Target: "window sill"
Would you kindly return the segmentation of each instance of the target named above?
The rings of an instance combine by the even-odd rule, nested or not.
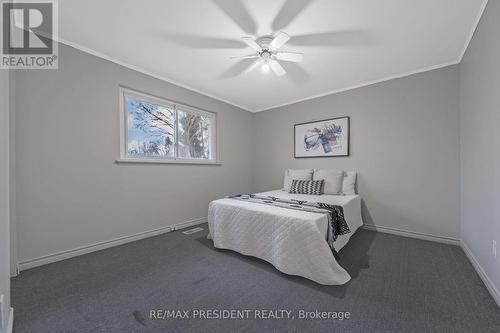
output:
[[[209,165],[218,166],[222,165],[222,162],[214,161],[192,160],[172,160],[150,159],[144,159],[146,158],[136,159],[129,158],[123,159],[124,158],[115,160],[115,164],[169,164],[192,165]]]

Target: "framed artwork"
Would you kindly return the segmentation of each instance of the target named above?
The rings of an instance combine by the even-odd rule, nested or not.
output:
[[[335,118],[298,124],[294,125],[294,158],[300,158],[327,157],[344,157],[349,156],[350,117],[345,117]]]

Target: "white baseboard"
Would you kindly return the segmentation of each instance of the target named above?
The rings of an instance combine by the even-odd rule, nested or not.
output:
[[[15,276],[19,275],[20,271],[19,264],[16,264],[15,271],[11,271],[10,274],[11,277],[17,277]]]
[[[486,286],[488,290],[499,307],[500,307],[500,294],[497,288],[488,276],[485,271],[482,267],[477,259],[474,255],[471,250],[465,242],[461,239],[460,245],[463,250],[471,263]]]
[[[365,229],[379,232],[391,234],[418,239],[431,241],[460,246],[460,240],[455,238],[448,237],[429,234],[418,232],[411,231],[390,227],[381,226],[370,224],[364,224],[362,227]]]
[[[8,333],[12,333],[13,331],[14,314],[14,310],[11,306],[9,313],[9,318],[7,324],[7,328],[6,332]]]
[[[176,224],[167,226],[156,229],[114,239],[93,244],[72,249],[51,254],[19,262],[19,271],[21,271],[43,265],[63,260],[85,254],[124,244],[135,241],[155,236],[172,231],[187,227],[193,225],[204,223],[208,220],[204,217],[183,222]]]
[[[402,236],[448,244],[460,246],[463,250],[471,263],[484,283],[486,287],[499,307],[500,307],[500,294],[497,288],[488,276],[466,243],[462,240],[449,237],[439,236],[417,232],[410,231],[389,227],[372,225],[370,224],[365,224],[362,228],[369,230],[386,233]]]
[[[202,218],[185,222],[177,224],[173,226],[173,230],[178,230],[182,229],[196,225],[202,224],[207,222],[207,218],[205,217],[203,218]]]
[[[39,266],[96,251],[112,247],[134,241],[151,237],[172,231],[181,229],[207,222],[207,218],[203,217],[152,230],[118,238],[111,240],[77,248],[52,254],[20,262],[18,266],[18,271],[20,271]],[[500,307],[500,294],[498,290],[486,273],[466,243],[462,240],[449,237],[440,236],[388,227],[365,224],[363,228],[369,230],[397,235],[407,237],[460,246],[463,250],[499,307]],[[13,325],[13,310],[11,307],[8,325],[7,332],[11,333]]]

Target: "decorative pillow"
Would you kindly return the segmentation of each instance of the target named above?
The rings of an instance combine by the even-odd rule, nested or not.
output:
[[[323,193],[326,194],[340,194],[342,191],[342,187],[344,175],[343,171],[339,171],[323,169],[314,169],[313,180],[324,180],[324,184]]]
[[[290,188],[289,193],[300,194],[309,194],[318,195],[322,194],[322,189],[324,184],[324,180],[301,180],[293,179]]]
[[[356,193],[356,181],[357,173],[353,171],[346,171],[348,172],[344,172],[344,175],[342,187],[342,193],[344,194],[351,195],[355,195]]]
[[[284,182],[284,191],[290,192],[290,187],[293,179],[302,180],[312,180],[313,174],[313,169],[289,169],[285,171]]]

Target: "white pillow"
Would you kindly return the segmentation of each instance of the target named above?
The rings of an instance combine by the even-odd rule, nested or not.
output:
[[[356,181],[357,173],[354,171],[347,171],[343,173],[345,174],[344,175],[342,187],[342,193],[344,194],[351,195],[355,195],[356,193]]]
[[[326,194],[338,194],[342,192],[343,179],[344,175],[343,171],[339,171],[324,169],[314,169],[313,180],[324,180],[324,184],[323,193]]]
[[[284,182],[284,186],[283,190],[289,192],[291,184],[293,179],[300,180],[312,180],[313,173],[313,169],[288,169],[285,171]]]

